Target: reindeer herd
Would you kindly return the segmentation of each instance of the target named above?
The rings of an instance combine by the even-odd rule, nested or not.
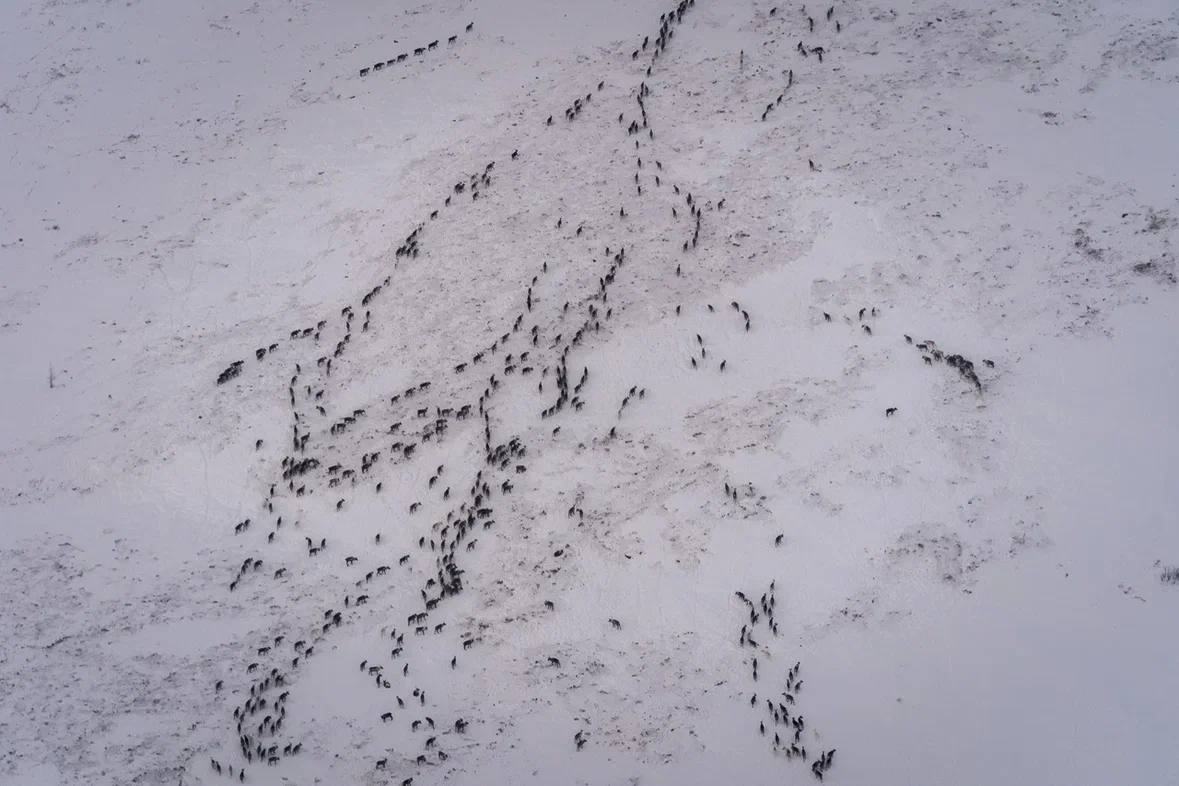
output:
[[[771,581],[767,591],[756,602],[740,590],[733,595],[744,605],[748,620],[741,627],[738,644],[743,651],[747,649],[751,652],[746,662],[750,670],[749,708],[759,713],[758,736],[765,737],[772,735],[772,753],[787,760],[811,761],[811,773],[820,781],[833,764],[835,748],[809,756],[803,736],[807,727],[805,717],[797,708],[804,681],[800,677],[802,663],[796,662],[787,672],[780,691],[762,676],[758,664],[772,662],[773,642],[780,634],[774,615],[776,607],[776,581]],[[764,626],[766,635],[759,642],[755,635],[762,637],[759,626]]]
[[[599,440],[617,440],[625,412],[659,391],[630,385],[620,400],[598,385],[584,355],[625,309],[636,255],[619,240],[634,214],[670,216],[678,254],[673,276],[681,278],[708,241],[712,216],[726,207],[670,177],[649,100],[661,84],[669,47],[698,0],[682,0],[618,59],[635,83],[617,117],[620,143],[634,159],[620,202],[601,205],[601,215],[554,222],[555,242],[586,243],[594,233],[601,253],[584,263],[597,274],[582,286],[563,285],[546,259],[519,285],[517,305],[485,342],[445,361],[434,374],[357,406],[340,407],[341,375],[357,345],[373,340],[374,327],[397,304],[398,271],[424,258],[427,240],[459,210],[460,201],[494,194],[494,183],[528,161],[528,151],[513,146],[504,173],[491,160],[453,182],[399,244],[374,284],[335,312],[254,350],[255,377],[273,363],[284,384],[291,429],[257,500],[258,510],[233,525],[233,533],[251,554],[234,565],[229,592],[249,592],[259,582],[297,583],[310,562],[327,560],[339,581],[334,601],[303,612],[301,623],[254,643],[238,670],[216,681],[214,691],[231,705],[237,745],[233,764],[211,759],[212,772],[245,783],[253,766],[274,766],[300,754],[298,687],[300,671],[347,626],[377,622],[384,640],[345,679],[362,680],[382,698],[374,727],[404,726],[417,748],[388,747],[368,766],[405,786],[434,771],[439,782],[449,759],[469,752],[468,727],[482,720],[444,697],[432,698],[416,677],[426,655],[418,642],[435,639],[448,650],[426,666],[447,672],[458,686],[468,660],[478,660],[483,628],[450,614],[450,600],[479,586],[468,577],[469,558],[500,538],[513,538],[513,495],[532,463],[594,396],[617,404],[615,421]],[[760,712],[759,734],[772,738],[772,752],[786,761],[807,761],[819,781],[831,770],[836,751],[807,752],[805,719],[796,706],[803,684],[798,663],[773,687],[764,677],[774,661],[771,642],[782,635],[775,617],[775,583],[757,600],[737,592],[748,613],[733,658],[749,652],[750,707]],[[351,504],[361,495],[380,495],[391,479],[429,476],[410,496],[413,501],[377,529],[360,534],[368,548],[341,554],[330,530],[349,526]],[[507,399],[525,394],[542,397],[532,429],[510,434],[500,413]],[[454,439],[481,446],[474,466],[424,465],[431,449]],[[703,304],[718,329],[748,335],[756,326],[747,308],[734,299],[726,307]],[[686,368],[724,373],[731,367],[702,333],[694,333]],[[569,124],[596,110],[614,121],[600,79],[596,90],[575,96],[562,115]],[[982,391],[972,363],[959,355],[946,356],[929,340],[915,344],[927,363],[944,362]],[[246,360],[234,360],[216,378],[221,387],[249,376]],[[774,35],[785,35],[788,16],[773,7],[765,17]],[[408,59],[403,53],[359,70],[362,77]],[[820,64],[829,49],[799,43],[799,52]],[[575,733],[573,751],[583,750],[595,736],[591,728]],[[623,630],[624,620],[604,615],[603,636]],[[812,34],[816,23],[803,8],[793,23]],[[726,499],[753,490],[725,484]],[[546,600],[537,614],[559,614],[557,604]],[[441,45],[437,39],[412,51],[418,57]],[[874,335],[862,309],[858,319],[864,336]],[[567,515],[583,522],[585,513],[575,501]],[[833,7],[824,19],[839,32]],[[566,549],[556,549],[554,559],[571,558]],[[554,127],[552,114],[537,123]],[[782,91],[795,83],[792,69]],[[692,306],[675,305],[676,317]],[[408,588],[413,606],[402,606]],[[762,115],[781,105],[781,95]]]
[[[386,60],[379,60],[370,65],[359,69],[359,76],[363,78],[372,73],[378,72],[404,62],[411,56],[408,52],[402,52]],[[427,44],[415,48],[411,51],[414,57],[420,57],[439,48],[440,40],[436,39]],[[446,41],[447,46],[452,46],[457,43],[459,35],[455,34],[448,37]],[[470,33],[474,27],[474,22],[469,22],[465,28],[465,32]]]

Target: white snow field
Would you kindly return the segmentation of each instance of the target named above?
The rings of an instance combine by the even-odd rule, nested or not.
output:
[[[896,786],[1179,784],[1179,143],[1179,9],[1172,0],[800,2],[729,0],[464,0],[439,3],[13,0],[0,4],[0,778],[4,786],[147,784],[841,784]]]

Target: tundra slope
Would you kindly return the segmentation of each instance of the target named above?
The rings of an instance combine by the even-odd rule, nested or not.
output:
[[[13,55],[19,75],[7,98],[21,201],[5,198],[4,252],[16,265],[3,341],[15,375],[8,407],[35,417],[4,426],[10,614],[18,637],[5,660],[4,775],[16,782],[219,782],[245,762],[249,781],[610,782],[811,781],[816,753],[839,748],[826,778],[854,782],[1164,782],[1176,776],[1166,704],[1173,591],[1157,577],[1174,553],[1171,371],[1155,359],[1174,355],[1174,174],[1160,130],[1174,119],[1173,14],[1150,6],[840,9],[710,6],[697,0],[652,61],[667,7],[568,8],[572,21],[518,2],[503,14],[441,7],[398,19],[407,41],[425,43],[476,23],[461,47],[406,73],[358,74],[389,41],[338,11],[208,13],[210,39],[238,30],[261,46],[231,51],[227,71],[253,75],[245,101],[177,59],[154,70],[179,130],[103,128],[87,80],[131,69],[109,46],[145,23],[80,4],[64,41]],[[67,212],[52,203],[77,176],[120,194],[121,219],[80,200]],[[135,234],[118,225],[153,205],[132,187],[173,178]],[[24,13],[11,28],[50,42],[46,20]],[[250,717],[245,761],[234,714],[269,703]],[[807,687],[766,711],[765,699],[795,686],[795,662]],[[802,711],[807,739],[773,740]],[[945,358],[970,358],[978,387]],[[47,398],[43,366],[63,365]],[[1105,707],[1101,723],[1075,725],[1093,707]],[[237,359],[241,370],[218,387],[214,379]],[[187,20],[155,10],[161,29]]]

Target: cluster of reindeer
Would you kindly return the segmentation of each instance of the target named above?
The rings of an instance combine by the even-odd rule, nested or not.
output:
[[[957,370],[960,376],[979,393],[983,393],[983,386],[972,361],[959,354],[954,353],[948,354],[939,348],[934,340],[928,339],[917,341],[909,334],[902,334],[906,344],[911,345],[920,353],[925,365],[932,366],[936,363],[943,363]],[[864,334],[870,336],[874,335],[871,325],[866,319],[866,315],[875,318],[878,314],[878,308],[861,307],[858,313],[858,323],[849,316],[844,316],[843,320],[848,324],[858,324]],[[885,417],[891,417],[900,409],[896,406],[885,408]],[[829,323],[834,320],[830,312],[821,311],[823,320]],[[985,358],[982,362],[986,368],[995,369],[995,362]]]
[[[825,17],[825,21],[834,25],[835,31],[838,35],[842,30],[842,23],[835,19],[835,7],[831,6],[826,10]],[[805,17],[807,24],[807,33],[814,34],[816,30],[816,21],[809,13],[805,5],[800,8],[801,16]],[[812,47],[808,50],[800,40],[797,47],[805,57],[810,53],[814,53],[818,55],[821,63],[823,51],[823,47]],[[776,16],[776,6],[771,12],[770,17]]]
[[[272,516],[266,544],[277,544],[285,523],[282,508],[322,487],[356,486],[362,477],[376,473],[386,452],[382,448],[361,453],[358,471],[338,461],[322,470],[320,459],[307,453],[317,444],[326,450],[357,429],[365,433],[368,408],[360,407],[331,420],[325,407],[333,361],[342,359],[353,339],[354,307],[346,306],[339,311],[342,335],[331,355],[321,355],[310,371],[297,361],[286,388],[293,421],[290,454],[283,456],[278,469],[282,481],[272,482],[262,507]],[[261,675],[248,685],[249,698],[234,709],[244,764],[223,766],[217,759],[210,760],[213,771],[245,781],[247,765],[255,762],[277,765],[283,757],[300,753],[302,742],[280,743],[271,739],[282,732],[289,691],[272,701],[267,692],[283,686],[313,652],[317,644],[356,615],[358,607],[367,607],[392,567],[383,564],[367,570],[354,583],[365,592],[343,594],[343,610],[329,609],[295,643],[293,657],[264,671],[260,660],[245,666],[245,675]],[[430,538],[430,549],[440,553],[436,577],[426,579],[422,592],[425,611],[410,616],[418,623],[422,623],[442,597],[462,591],[462,571],[452,558],[455,548],[477,523],[488,529],[493,523],[487,501],[493,490],[489,483],[480,483],[478,474],[471,505],[463,503],[464,518],[451,512],[437,539]],[[427,379],[389,397],[389,408],[398,420],[380,433],[402,437],[389,446],[388,454],[395,458],[388,466],[413,459],[417,445],[442,437],[450,418],[465,419],[472,413],[471,403],[455,407],[417,406],[432,386]],[[366,309],[359,332],[367,334],[377,300],[392,282],[388,276],[361,296],[360,307]],[[260,571],[264,560],[247,556],[228,588],[236,591],[244,578]],[[315,327],[291,331],[291,340],[308,337],[318,344],[330,321],[322,319]],[[272,644],[257,648],[257,655],[276,661],[286,635],[278,635]],[[327,552],[327,539],[303,536],[309,558]],[[471,189],[489,186],[493,161],[471,179]],[[411,436],[401,423],[409,423],[413,407],[420,421],[431,413],[435,415]],[[404,256],[416,257],[423,224],[410,234]],[[244,361],[236,361],[218,381],[219,385],[240,374]],[[523,446],[515,439],[504,450],[516,460],[523,455]],[[234,525],[234,534],[246,535],[255,519],[246,518]],[[255,352],[258,362],[278,350],[277,342]],[[387,690],[394,687],[379,669],[375,675],[377,685]],[[275,581],[292,579],[285,565],[273,571]],[[391,657],[401,656],[405,635],[392,631],[398,645]],[[359,567],[359,557],[344,557],[345,568]],[[329,421],[325,431],[314,424],[314,413]],[[425,705],[425,691],[415,687],[411,694]],[[408,553],[398,560],[398,565],[412,570]],[[479,640],[471,635],[462,640],[466,650]],[[288,526],[301,527],[299,520],[287,512]],[[466,720],[455,721],[456,733],[466,729]],[[435,634],[443,632],[445,622],[433,625]],[[220,693],[226,681],[218,679],[214,689]],[[344,509],[345,498],[334,503],[337,511]],[[437,759],[444,762],[447,753],[437,749]],[[425,633],[425,626],[417,623],[415,634]],[[374,544],[383,542],[380,532],[374,534]],[[383,486],[378,479],[373,488],[376,494]],[[401,675],[408,678],[408,662]]]
[[[218,375],[216,384],[220,385],[233,379],[240,375],[244,361],[238,360],[233,362]]]
[[[652,74],[654,65],[660,56],[666,49],[675,33],[674,26],[681,23],[685,13],[695,5],[696,0],[681,0],[673,11],[661,13],[659,30],[653,44],[650,35],[644,36],[639,47],[631,53],[631,59],[636,60],[650,48],[651,54],[645,73],[649,78]],[[565,110],[564,115],[567,121],[574,121],[591,101],[592,93],[586,93],[584,97],[577,96]],[[627,128],[628,134],[638,133],[640,129],[638,122],[633,120]],[[550,127],[553,123],[553,115],[549,115],[544,123]],[[597,90],[601,91],[605,85],[605,80],[598,82]],[[645,91],[641,87],[638,95],[640,104]],[[641,128],[647,130],[647,123],[644,115],[644,122]],[[654,139],[654,132],[649,130],[649,139]],[[623,123],[623,115],[619,115],[619,122]]]
[[[675,33],[674,25],[680,25],[687,11],[695,6],[695,0],[681,0],[673,11],[660,15],[660,24],[658,33],[655,39],[649,64],[646,70],[646,76],[651,76],[653,67],[660,57],[666,50]],[[639,49],[632,52],[632,60],[637,60],[641,52],[646,50],[648,43],[648,38],[644,37],[642,45]]]
[[[352,322],[354,315],[352,306],[345,306],[339,314],[344,320],[344,334],[337,342],[331,355],[322,355],[316,359],[316,365],[327,377],[331,376],[333,363],[343,355],[352,339]],[[478,198],[481,186],[485,189],[493,184],[490,174],[496,162],[491,161],[479,173],[470,175],[469,182],[461,181],[454,186],[454,193],[461,193],[469,188],[473,200]],[[395,260],[404,257],[416,259],[421,251],[419,242],[427,222],[420,222],[395,251]],[[317,346],[328,323],[328,319],[321,319],[315,325],[290,331],[288,340],[292,342],[310,337]],[[219,374],[216,381],[220,386],[241,375],[244,360],[235,360]],[[381,283],[377,284],[361,298],[361,307],[367,307],[390,284],[391,278],[387,275]],[[297,410],[295,385],[302,370],[300,364],[295,363],[295,374],[287,386],[291,409]],[[276,353],[281,342],[274,342],[254,350],[256,360],[260,362]],[[313,390],[305,385],[305,395],[314,398],[319,416],[326,416],[326,409],[317,403],[323,398],[324,389]],[[372,311],[366,309],[360,332],[368,332],[371,326]],[[295,451],[305,451],[306,436],[304,431],[302,443],[295,442]],[[297,426],[303,415],[296,411],[296,441],[301,437]],[[437,219],[441,210],[435,209],[429,213],[429,221]],[[451,207],[452,197],[448,194],[443,201],[443,207]],[[512,151],[512,160],[518,158],[518,151]],[[337,424],[337,431],[345,430]]]
[[[972,385],[980,394],[983,389],[982,384],[974,368],[974,363],[959,354],[947,354],[942,350],[938,348],[935,341],[928,339],[918,342],[914,342],[913,338],[906,334],[904,338],[907,344],[913,345],[921,354],[925,364],[931,366],[936,362],[942,362],[951,367],[957,369],[962,378]],[[984,359],[983,365],[992,369],[996,366],[992,360]]]
[[[805,762],[809,759],[803,735],[806,730],[806,718],[796,709],[804,681],[800,677],[801,664],[797,662],[788,670],[783,690],[775,694],[773,688],[764,689],[759,698],[758,687],[763,684],[759,670],[759,656],[768,661],[772,654],[770,638],[760,642],[753,637],[762,623],[774,640],[779,636],[777,622],[773,619],[776,606],[775,582],[771,581],[768,589],[756,602],[740,590],[733,594],[745,607],[749,619],[741,627],[738,644],[741,649],[749,648],[752,653],[749,660],[753,685],[748,706],[755,711],[764,706],[764,716],[759,720],[758,735],[765,737],[772,733],[772,752],[788,760],[799,759]],[[812,760],[811,771],[820,781],[833,762],[835,749],[818,753]]]
[[[575,120],[586,106],[592,101],[592,93],[587,92],[583,98],[579,97],[575,98],[570,106],[566,108],[564,113],[566,120],[571,121]],[[546,125],[552,125],[554,116],[550,115],[546,121]],[[601,91],[604,87],[604,81],[600,81],[596,90]]]
[[[689,364],[692,369],[703,368],[708,358],[708,351],[705,339],[700,333],[695,333],[695,348],[689,358]],[[751,329],[751,320],[747,310],[742,308],[736,300],[730,303],[732,309],[740,313],[744,321],[744,331],[748,333]],[[717,368],[722,373],[727,369],[727,360],[722,358]],[[710,304],[705,304],[708,313],[716,315],[716,308]],[[678,316],[682,314],[682,307],[677,305],[674,313]],[[677,265],[677,276],[681,270]],[[696,355],[697,349],[699,353],[699,359]]]
[[[787,69],[785,86],[780,89],[774,99],[768,102],[760,112],[760,121],[766,121],[775,110],[781,106],[794,82],[794,69]],[[770,22],[769,29],[774,39],[781,39],[785,34],[781,24],[789,24],[786,15],[777,13],[779,9],[775,6],[768,11],[767,18]],[[814,55],[821,65],[828,50],[823,45],[809,45],[802,40],[798,40],[794,50],[804,59]],[[804,4],[800,8],[800,18],[805,21],[807,35],[815,35],[817,26],[815,18],[809,13]],[[842,32],[842,23],[835,18],[835,6],[831,5],[824,15],[826,23],[833,25],[835,34]],[[812,159],[808,159],[808,170],[815,172],[821,171]],[[744,63],[744,51],[741,55],[742,66]]]
[[[244,544],[255,542],[251,522],[264,523],[264,541],[285,555],[283,532],[298,529],[308,558],[330,557],[327,537],[310,535],[304,499],[326,489],[350,489],[346,497],[333,492],[331,505],[347,527],[349,497],[367,488],[374,494],[432,446],[457,434],[482,438],[482,466],[435,468],[391,532],[368,532],[369,551],[341,555],[343,583],[329,607],[310,614],[297,633],[280,631],[252,651],[234,714],[243,762],[228,767],[213,759],[213,770],[245,780],[248,764],[276,765],[301,751],[302,741],[279,739],[289,732],[290,686],[303,664],[341,628],[369,620],[405,619],[405,627],[382,625],[383,646],[360,661],[359,675],[387,699],[376,719],[382,726],[424,735],[417,750],[387,750],[373,765],[376,770],[405,769],[403,784],[411,784],[423,767],[443,765],[457,747],[446,742],[466,733],[470,721],[446,710],[446,698],[430,700],[415,675],[435,667],[461,673],[464,658],[482,641],[482,623],[457,624],[446,617],[447,601],[469,589],[467,556],[509,530],[515,482],[526,482],[531,451],[561,437],[561,426],[585,407],[600,384],[576,355],[619,314],[618,288],[634,253],[612,240],[586,288],[554,295],[548,260],[519,289],[519,310],[479,347],[448,362],[454,376],[426,380],[330,415],[332,392],[342,384],[333,377],[333,362],[348,364],[350,348],[374,335],[370,325],[395,285],[390,275],[366,291],[356,308],[346,304],[335,318],[291,331],[289,341],[317,349],[316,363],[295,362],[286,390],[292,417],[291,439],[261,504],[267,515],[240,520],[234,527]],[[619,117],[627,147],[655,146],[655,127],[648,110],[653,71],[694,0],[684,0],[660,16],[658,34],[644,37],[630,59],[652,53],[633,93],[639,114]],[[692,225],[681,251],[695,249],[702,238],[703,213],[724,208],[667,181],[663,164],[653,152],[636,152],[633,182],[637,198],[654,199],[673,191],[672,220],[685,205]],[[495,161],[455,183],[441,205],[414,227],[397,248],[392,264],[414,264],[423,253],[422,238],[456,197],[469,193],[474,201],[491,186]],[[767,709],[775,725],[775,752],[807,759],[802,740],[804,721],[790,710],[801,687],[796,667],[788,676],[782,700]],[[496,412],[508,391],[533,393],[545,398],[537,414],[544,431],[505,434]],[[749,601],[751,621],[742,631],[740,646],[755,647],[759,619],[775,637],[773,584],[758,606]],[[414,642],[422,636],[453,643],[454,651],[423,667]],[[248,591],[244,578],[262,575],[263,560],[251,556],[235,565],[231,591]],[[606,440],[617,438],[624,409],[647,396],[647,389],[635,384],[626,391]],[[296,582],[301,575],[294,565],[270,565],[274,582]],[[561,240],[581,243],[586,221],[570,232],[561,217],[555,224]],[[397,611],[394,590],[416,589],[412,607]],[[592,102],[593,94],[578,97],[565,113],[572,121]],[[729,305],[746,332],[751,330],[750,314],[735,301]],[[280,355],[278,341],[254,352],[258,362]],[[818,778],[831,766],[833,750],[813,760]],[[219,385],[242,374],[243,361],[237,361],[222,373]],[[573,738],[580,751],[591,737],[582,729]],[[696,335],[700,362],[707,358],[705,339]],[[618,232],[628,217],[625,204],[617,209]],[[584,511],[575,503],[568,514],[584,522]],[[611,616],[605,623],[619,631],[623,622]],[[566,545],[552,552],[557,559],[570,554]],[[758,655],[753,655],[753,675],[758,680]],[[678,277],[691,256],[675,266]],[[556,605],[545,600],[543,609],[554,613]],[[559,669],[560,659],[552,656],[547,663]],[[332,350],[317,351],[326,338]]]
[[[779,93],[775,101],[767,104],[760,117],[761,121],[766,121],[771,112],[778,106],[780,106],[786,95],[786,91],[792,87],[794,82],[794,76],[793,69],[788,69],[787,76],[787,82],[781,93]]]
[[[372,73],[391,67],[408,59],[409,53],[403,52],[387,60],[378,61],[370,66],[361,68],[359,72],[359,77],[365,77]],[[438,48],[440,41],[436,39],[427,44],[411,50],[414,56],[421,56]],[[453,45],[457,42],[458,34],[448,37],[447,44]],[[465,31],[470,32],[475,24],[472,22],[467,24]]]

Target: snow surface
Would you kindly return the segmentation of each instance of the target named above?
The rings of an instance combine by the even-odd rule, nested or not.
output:
[[[1172,1],[872,2],[824,7],[696,0],[652,61],[666,2],[505,0],[414,5],[346,2],[164,3],[14,0],[0,5],[0,407],[0,784],[216,784],[240,777],[253,784],[810,784],[817,754],[837,749],[824,781],[851,784],[1179,784],[1179,584],[1165,572],[1179,564],[1179,316],[1174,245],[1179,224],[1179,12]],[[419,637],[405,619],[440,594],[434,545],[452,551],[463,589],[439,599]],[[794,731],[771,714],[797,661],[803,688],[790,687],[807,761],[786,754]],[[924,341],[973,361],[981,389],[943,360],[914,348]],[[243,722],[253,760],[243,758],[235,716],[255,689],[269,702]],[[586,368],[585,386],[556,413],[558,363],[566,349],[569,396]],[[484,426],[491,444],[523,447],[502,469],[486,461]],[[494,510],[460,537],[456,521],[462,504]],[[425,442],[438,408],[473,409]],[[774,632],[743,601],[774,597]],[[285,457],[321,462],[287,487]],[[362,77],[359,70],[404,52],[408,59]],[[357,472],[330,489],[329,464]],[[391,404],[391,397],[427,380],[430,389]],[[418,226],[418,254],[395,253]],[[350,333],[329,374],[320,362]],[[217,385],[218,374],[241,359],[240,375]],[[394,440],[418,445],[408,460],[391,449]],[[324,319],[318,337],[288,337]],[[474,506],[476,472],[490,492]],[[328,428],[364,408],[342,434]],[[272,668],[286,684],[258,687]]]

